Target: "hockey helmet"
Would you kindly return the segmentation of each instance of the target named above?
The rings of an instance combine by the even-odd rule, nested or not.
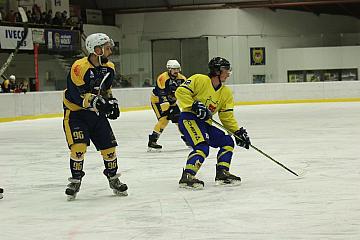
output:
[[[214,57],[209,61],[208,66],[210,71],[210,75],[212,76],[216,76],[220,74],[221,70],[231,70],[231,66],[229,61],[224,58],[220,57]]]
[[[15,75],[10,75],[9,78],[9,80],[15,80],[16,79]]]
[[[114,47],[114,43],[112,39],[107,35],[103,33],[95,33],[88,36],[85,41],[86,48],[89,54],[94,53],[95,53],[95,47],[100,46],[100,47],[109,42],[110,43],[112,47]]]
[[[181,66],[179,62],[176,60],[168,60],[166,66],[168,70],[173,69],[180,69],[181,71]]]

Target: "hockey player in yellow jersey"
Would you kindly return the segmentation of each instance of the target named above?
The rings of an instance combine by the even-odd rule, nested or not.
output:
[[[127,195],[127,185],[119,181],[119,177],[116,150],[117,143],[108,119],[117,119],[120,114],[117,99],[113,97],[111,88],[115,73],[114,64],[107,59],[112,53],[112,49],[114,45],[113,40],[103,33],[94,33],[87,37],[85,43],[89,56],[75,61],[71,68],[67,78],[67,87],[64,93],[64,101],[63,99],[64,113],[63,126],[68,146],[70,150],[70,166],[71,174],[70,181],[65,192],[69,200],[73,200],[79,191],[82,179],[85,174],[83,170],[84,157],[88,145],[90,145],[90,139],[101,154],[105,167],[103,173],[107,177],[110,187],[116,195]]]
[[[148,147],[148,151],[152,151],[154,150],[158,151],[162,149],[162,146],[157,143],[160,136],[170,121],[178,125],[178,121],[180,110],[176,102],[175,94],[175,90],[186,80],[185,76],[180,73],[181,69],[181,66],[177,60],[168,60],[166,66],[168,71],[166,71],[159,75],[157,79],[155,88],[153,89],[152,94],[150,99],[152,108],[158,120],[158,121],[154,127],[153,131],[149,136]],[[183,136],[180,137],[184,140]]]
[[[235,133],[240,139],[236,139],[236,144],[249,150],[250,141],[247,132],[243,127],[239,128],[238,124],[233,114],[234,104],[233,94],[230,88],[224,85],[231,72],[231,67],[229,61],[221,57],[215,57],[209,61],[209,75],[196,74],[187,79],[175,92],[181,111],[179,119],[179,127],[185,138],[191,145],[193,150],[188,156],[186,165],[179,183],[180,187],[199,188],[204,188],[204,182],[195,177],[205,159],[209,154],[209,147],[218,148],[215,180],[217,184],[237,184],[241,182],[241,178],[230,173],[229,170],[234,148],[234,141],[230,135],[226,134],[221,130],[212,125],[211,119],[214,114],[218,113],[220,120],[225,127]]]

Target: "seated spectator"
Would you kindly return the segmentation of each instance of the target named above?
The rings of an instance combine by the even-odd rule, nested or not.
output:
[[[55,14],[55,16],[52,20],[52,25],[61,25],[59,26],[63,25],[62,17],[60,12],[58,10]]]
[[[143,87],[151,87],[150,79],[148,78],[146,78],[143,83],[142,86]]]
[[[48,24],[52,24],[52,10],[49,10],[46,15],[45,19],[45,23]]]

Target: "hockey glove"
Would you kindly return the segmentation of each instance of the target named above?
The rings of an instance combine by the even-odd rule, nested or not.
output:
[[[117,119],[120,115],[120,110],[118,104],[118,102],[116,98],[109,98],[108,100],[108,104],[112,107],[111,108],[110,112],[106,113],[106,117],[112,120],[113,120]]]
[[[199,101],[195,101],[192,105],[192,106],[191,110],[195,113],[198,118],[205,121],[211,118],[212,115],[210,111],[203,103]]]
[[[168,95],[167,98],[170,104],[171,105],[175,104],[177,99],[175,97],[172,93],[171,95]]]
[[[170,103],[168,102],[164,102],[160,104],[161,111],[165,112],[165,111],[169,110],[170,106]]]
[[[234,133],[237,136],[235,137],[236,143],[237,145],[244,148],[249,149],[249,147],[251,144],[250,139],[247,133],[246,129],[245,129],[242,127]]]
[[[99,113],[106,114],[110,113],[112,109],[112,107],[109,102],[100,95],[96,95],[91,99],[90,104],[90,105],[95,111]]]
[[[178,106],[176,105],[171,107],[170,107],[167,118],[169,120],[173,122],[171,123],[178,123],[180,114],[180,110]]]

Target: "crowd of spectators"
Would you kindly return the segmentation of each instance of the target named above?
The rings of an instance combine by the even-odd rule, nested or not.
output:
[[[73,18],[68,16],[68,12],[64,10],[63,12],[58,11],[56,12],[55,13],[53,18],[53,14],[52,10],[47,11],[41,11],[40,7],[36,4],[34,4],[32,8],[26,10],[26,13],[28,20],[29,23],[46,25],[64,26],[68,26],[73,27],[79,25],[73,21]],[[0,9],[0,21],[4,21],[13,23],[22,22],[22,20],[19,12],[11,10],[10,11],[6,13],[3,9]]]

